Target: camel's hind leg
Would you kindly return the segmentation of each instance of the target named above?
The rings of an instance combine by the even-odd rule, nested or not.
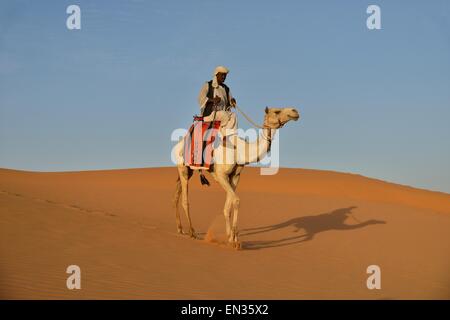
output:
[[[184,166],[179,166],[178,169],[181,191],[182,206],[185,212],[189,225],[189,235],[193,238],[197,237],[193,228],[191,220],[189,211],[188,188],[188,184],[189,180],[192,176],[193,170],[188,167]],[[181,222],[179,222],[179,214],[177,209],[176,213],[177,225],[180,227],[179,232],[182,231],[181,226]],[[177,187],[178,190],[178,184]]]
[[[182,191],[181,184],[181,180],[179,175],[178,175],[176,183],[176,187],[173,198],[173,206],[175,211],[175,215],[177,227],[177,232],[181,234],[183,233],[181,221],[178,207],[179,203],[179,201]]]

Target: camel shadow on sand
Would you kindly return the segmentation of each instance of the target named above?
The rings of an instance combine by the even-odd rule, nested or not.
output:
[[[294,218],[278,224],[267,226],[244,229],[240,236],[246,236],[270,232],[290,227],[295,227],[294,231],[295,235],[288,237],[273,240],[261,241],[243,241],[243,249],[250,250],[257,250],[267,248],[271,248],[292,245],[312,240],[317,234],[325,231],[336,230],[352,230],[362,228],[370,225],[385,224],[385,221],[373,219],[361,222],[354,217],[352,211],[357,206],[342,208],[329,212],[317,215],[305,216]],[[348,217],[352,217],[357,224],[346,224],[345,222]],[[298,231],[303,231],[299,236]]]

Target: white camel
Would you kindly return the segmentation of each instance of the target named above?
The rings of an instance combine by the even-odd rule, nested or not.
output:
[[[272,141],[277,129],[281,128],[285,124],[291,120],[297,121],[300,117],[298,111],[293,108],[267,108],[266,106],[265,111],[263,129],[258,139],[254,142],[248,142],[235,135],[231,137],[231,143],[221,144],[214,149],[213,160],[213,165],[207,170],[225,191],[227,195],[223,212],[225,217],[226,225],[226,231],[229,243],[235,248],[240,248],[240,242],[238,241],[237,220],[240,200],[236,193],[236,189],[239,182],[241,172],[246,164],[259,162],[267,153],[270,148]],[[173,199],[173,204],[175,209],[177,229],[178,233],[183,233],[178,207],[179,200],[181,194],[182,202],[182,206],[185,212],[189,225],[189,234],[192,238],[196,238],[195,232],[192,226],[189,209],[188,192],[188,183],[193,173],[194,169],[184,164],[183,152],[184,150],[184,139],[181,139],[174,148],[174,155],[176,160],[178,171],[178,175],[175,193]],[[233,210],[233,218],[231,224],[231,210]],[[201,179],[207,180],[201,175]]]

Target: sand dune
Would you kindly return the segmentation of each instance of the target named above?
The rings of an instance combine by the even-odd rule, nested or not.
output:
[[[403,186],[351,174],[315,170],[283,169],[275,176],[261,176],[257,168],[245,168],[238,190],[241,200],[239,226],[243,249],[239,251],[201,239],[195,240],[177,234],[171,202],[176,176],[176,168],[153,168],[78,172],[42,173],[0,169],[0,298],[7,299],[93,299],[114,298],[179,299],[450,299],[450,195]],[[210,188],[201,186],[195,173],[191,183],[190,196],[193,224],[202,239],[208,233],[219,240],[224,227],[222,209],[226,195],[215,182]],[[66,267],[74,264],[81,267],[82,290],[66,289]],[[368,290],[366,267],[374,264],[381,267],[382,290]]]

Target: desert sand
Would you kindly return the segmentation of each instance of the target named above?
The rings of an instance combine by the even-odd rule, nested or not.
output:
[[[275,176],[261,176],[258,168],[245,168],[238,189],[241,201],[239,228],[243,249],[235,250],[219,243],[224,229],[223,206],[226,195],[208,174],[212,186],[202,186],[196,172],[190,183],[190,201],[193,224],[200,237],[196,240],[176,233],[175,216],[171,201],[177,175],[175,167],[74,172],[44,173],[0,169],[0,298],[5,299],[409,299],[450,299],[450,195],[395,184],[347,173],[299,169],[283,169]],[[81,269],[81,290],[68,290],[66,286],[66,267],[77,264]],[[368,265],[378,265],[381,269],[381,289],[369,290],[366,285]],[[181,211],[185,231],[186,219]],[[213,241],[205,240],[207,234]]]

